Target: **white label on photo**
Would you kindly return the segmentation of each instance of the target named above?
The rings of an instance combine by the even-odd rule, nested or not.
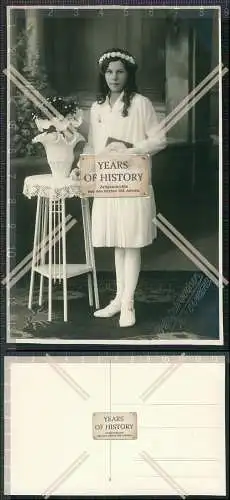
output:
[[[124,412],[120,413],[114,412],[108,413],[102,412],[98,412],[93,414],[92,425],[93,423],[93,439],[118,439],[122,440],[137,439],[137,413],[133,412]]]
[[[149,157],[141,155],[116,154],[110,155],[101,155],[96,157],[89,155],[82,155],[80,159],[80,191],[85,196],[106,197],[110,196],[117,197],[149,196]]]

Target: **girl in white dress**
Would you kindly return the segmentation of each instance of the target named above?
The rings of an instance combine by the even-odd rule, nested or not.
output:
[[[99,59],[99,84],[100,92],[96,101],[91,107],[88,143],[83,152],[98,154],[104,151],[123,151],[129,145],[129,153],[154,154],[165,146],[165,138],[164,133],[160,131],[155,111],[150,100],[137,92],[135,80],[137,65],[133,56],[125,50],[117,49],[112,49],[105,52]],[[108,318],[120,312],[119,323],[121,327],[127,327],[135,324],[134,296],[141,267],[141,248],[151,244],[156,235],[156,228],[152,220],[156,214],[155,198],[152,186],[149,186],[149,197],[115,198],[103,198],[95,197],[93,202],[92,215],[92,238],[94,247],[115,247],[116,296],[105,308],[95,311],[94,316]],[[108,138],[115,139],[106,147]]]
[[[35,122],[38,129],[41,133],[34,137],[32,141],[34,143],[41,143],[45,149],[48,163],[54,176],[58,178],[68,177],[70,173],[74,159],[74,149],[79,142],[85,142],[84,138],[77,130],[80,126],[82,122],[81,112],[76,106],[74,101],[65,102],[61,97],[54,97],[47,100],[55,107],[61,118],[46,119],[42,118],[42,113],[34,115]]]

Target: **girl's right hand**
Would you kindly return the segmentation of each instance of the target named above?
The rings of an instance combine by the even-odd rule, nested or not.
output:
[[[70,176],[71,180],[75,180],[74,181],[78,180],[80,175],[80,170],[78,165],[77,167],[76,167],[71,171]]]
[[[125,145],[123,144],[125,143],[119,142],[113,142],[111,143],[106,147],[106,151],[109,152],[121,152],[126,150],[127,149]]]

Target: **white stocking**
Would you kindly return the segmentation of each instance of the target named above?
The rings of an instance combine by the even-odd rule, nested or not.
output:
[[[135,292],[137,286],[141,265],[141,248],[125,248],[124,267],[124,283],[125,281],[124,289],[122,297],[122,301],[127,302],[133,301]]]
[[[124,267],[125,249],[123,248],[115,248],[115,260],[116,280],[116,288],[117,286],[116,298],[120,301],[122,297],[124,288],[124,278],[125,280],[124,273]]]

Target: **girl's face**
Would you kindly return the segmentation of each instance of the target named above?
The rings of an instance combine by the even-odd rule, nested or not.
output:
[[[117,61],[111,61],[109,64],[105,73],[105,79],[108,86],[111,92],[121,92],[123,89],[127,81],[128,75],[127,71],[125,68],[124,64],[119,60]]]

